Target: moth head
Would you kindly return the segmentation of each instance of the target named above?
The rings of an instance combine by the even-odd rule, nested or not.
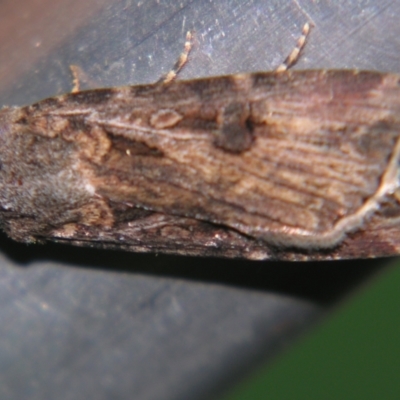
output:
[[[60,223],[74,219],[79,205],[87,202],[88,193],[81,182],[82,178],[78,170],[73,168],[76,161],[74,154],[74,147],[59,136],[46,136],[31,129],[32,121],[23,108],[7,108],[0,111],[0,224],[13,239],[28,241],[49,229],[54,224]]]

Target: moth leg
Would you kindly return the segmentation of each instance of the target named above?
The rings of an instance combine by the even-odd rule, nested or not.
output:
[[[281,72],[285,71],[293,66],[298,60],[301,52],[304,47],[307,38],[310,31],[310,25],[309,23],[305,23],[304,27],[303,25],[302,33],[297,42],[295,47],[283,62],[283,63],[278,66],[275,70],[277,72]]]
[[[80,91],[80,78],[79,80],[80,68],[76,65],[70,65],[70,69],[72,76],[72,81],[73,87],[72,85],[71,93],[76,93]]]
[[[82,90],[82,83],[84,87],[84,89],[89,88],[95,88],[101,86],[99,83],[89,77],[82,68],[77,65],[71,65],[69,66],[73,79],[72,78],[73,87],[72,85],[71,93],[76,93]]]
[[[187,62],[189,54],[191,50],[193,43],[193,33],[189,30],[186,35],[186,39],[183,52],[182,52],[171,70],[157,81],[157,83],[168,83],[172,81],[176,78],[178,74]]]

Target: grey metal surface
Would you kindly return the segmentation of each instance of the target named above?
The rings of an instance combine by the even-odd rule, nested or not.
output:
[[[259,362],[275,355],[327,309],[360,282],[386,263],[379,261],[291,264],[144,255],[74,248],[59,245],[25,246],[0,238],[0,398],[9,399],[202,399],[218,393]],[[181,78],[270,69],[279,64],[291,49],[304,23],[309,20],[315,25],[303,56],[296,68],[362,68],[400,72],[400,25],[397,20],[400,4],[393,1],[301,1],[285,2],[268,0],[172,1],[115,1],[87,0],[80,9],[76,0],[47,1],[8,0],[0,3],[0,48],[4,53],[0,65],[0,100],[2,104],[25,104],[70,90],[71,82],[68,66],[77,63],[99,87],[155,81],[170,68],[182,48],[187,29],[196,30],[196,40],[189,64],[182,73]]]

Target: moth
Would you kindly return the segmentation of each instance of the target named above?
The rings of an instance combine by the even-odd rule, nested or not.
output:
[[[296,61],[304,45],[310,26],[306,24],[295,48],[283,64],[273,71],[180,81],[173,78],[186,62],[191,46],[190,34],[174,70],[156,84],[78,91],[47,99],[25,107],[5,107],[0,112],[0,219],[3,230],[14,240],[30,243],[50,240],[74,245],[114,248],[137,252],[155,252],[189,255],[245,258],[249,259],[318,260],[398,255],[400,247],[400,201],[399,178],[400,144],[400,76],[386,73],[350,70],[288,70]]]

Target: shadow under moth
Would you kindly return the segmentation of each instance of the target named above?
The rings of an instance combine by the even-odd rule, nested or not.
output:
[[[399,177],[400,143],[400,76],[386,73],[349,70],[321,70],[287,71],[297,59],[310,27],[306,24],[296,47],[282,65],[273,71],[180,81],[172,80],[186,61],[190,48],[190,36],[174,69],[160,83],[74,92],[23,107],[5,107],[0,112],[0,225],[11,238],[25,242],[38,242],[49,240],[83,246],[115,248],[138,252],[154,252],[190,255],[232,257],[253,259],[316,260],[397,255],[400,249],[400,200]]]

